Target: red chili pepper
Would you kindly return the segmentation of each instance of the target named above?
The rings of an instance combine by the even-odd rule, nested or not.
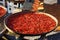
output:
[[[6,10],[4,8],[0,7],[0,16],[1,18],[4,14],[5,16]]]
[[[16,17],[12,16],[10,17],[7,24],[8,26],[9,27],[16,31],[17,32],[23,34],[40,34],[48,32],[54,29],[56,24],[56,23],[53,19],[46,15],[42,14],[31,14],[27,13],[29,14],[25,14],[21,16],[17,15]],[[21,15],[21,14],[20,13],[20,15]],[[18,16],[18,17],[17,18],[17,16]]]

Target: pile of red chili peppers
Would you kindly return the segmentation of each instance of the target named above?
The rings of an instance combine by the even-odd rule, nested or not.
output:
[[[0,7],[0,16],[1,18],[4,14],[5,16],[6,10],[4,8]]]
[[[29,13],[27,14],[22,14],[24,15],[18,14],[20,15],[14,15],[8,18],[7,22],[7,26],[16,32],[20,33],[21,34],[40,34],[44,33],[49,32],[55,28],[56,24],[56,23],[53,19],[48,16],[44,14],[37,14],[33,13]]]

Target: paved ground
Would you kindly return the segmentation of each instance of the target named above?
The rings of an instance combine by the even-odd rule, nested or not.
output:
[[[45,5],[45,12],[46,12],[50,14],[51,14],[57,18],[59,23],[58,25],[60,25],[60,4],[55,4],[53,5]]]

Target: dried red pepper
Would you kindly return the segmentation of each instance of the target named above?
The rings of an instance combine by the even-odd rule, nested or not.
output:
[[[56,22],[50,17],[44,14],[37,14],[33,13],[30,13],[26,14],[20,15],[22,14],[20,14],[9,17],[7,21],[7,26],[16,32],[23,34],[40,34],[48,32],[54,29],[56,25]]]
[[[0,7],[0,17],[4,16],[6,12],[6,10],[4,8]]]

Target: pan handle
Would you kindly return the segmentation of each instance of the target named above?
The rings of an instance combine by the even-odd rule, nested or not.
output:
[[[41,37],[37,40],[48,40],[46,36],[46,34],[45,34],[41,35]]]
[[[23,40],[24,39],[24,35],[20,35],[17,39],[18,40]]]

